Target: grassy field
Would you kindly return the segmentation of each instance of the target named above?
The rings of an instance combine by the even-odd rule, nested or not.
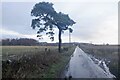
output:
[[[83,45],[85,44],[81,44],[79,45],[82,50],[83,48],[83,51],[89,54],[94,56],[95,57],[100,60],[104,59],[107,64],[107,65],[109,68],[111,73],[115,75],[117,78],[118,76],[118,46],[116,45],[93,45],[89,44]]]
[[[58,53],[58,49],[57,46],[2,46],[2,77],[5,78],[55,78],[59,77],[61,72],[68,62],[70,58],[70,57],[73,52],[75,48],[75,46],[69,47],[70,46],[66,46],[62,47],[62,53]],[[47,48],[47,50],[44,49]]]

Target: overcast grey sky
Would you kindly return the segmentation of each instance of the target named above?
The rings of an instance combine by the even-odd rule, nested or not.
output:
[[[72,26],[74,31],[73,30],[72,37],[72,42],[87,42],[100,43],[104,43],[117,44],[118,42],[118,0],[77,0],[54,0],[44,0],[47,1],[51,2],[55,5],[53,6],[57,12],[62,12],[68,14],[74,21],[75,19],[76,24]],[[37,39],[36,35],[36,31],[38,30],[33,30],[30,26],[32,18],[30,15],[31,10],[35,4],[41,1],[45,1],[43,0],[24,0],[24,3],[22,0],[19,0],[23,2],[16,2],[17,0],[2,0],[2,11],[1,10],[2,14],[2,24],[0,24],[0,31],[2,34],[2,38],[17,38],[24,37]],[[62,41],[64,42],[68,42],[68,31],[67,31],[63,34],[62,35]],[[53,42],[58,42],[58,31],[56,28],[55,33],[56,31],[55,37],[55,41]],[[40,41],[42,41],[51,42],[48,37],[44,35],[44,39]],[[32,2],[35,1],[37,2]],[[11,1],[13,2],[10,2]]]

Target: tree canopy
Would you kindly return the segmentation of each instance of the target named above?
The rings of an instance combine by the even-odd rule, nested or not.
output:
[[[36,4],[35,5],[33,8],[31,12],[31,16],[33,16],[36,18],[32,19],[32,23],[31,26],[34,30],[36,27],[40,29],[37,31],[38,36],[37,34],[37,37],[42,37],[41,33],[44,32],[46,32],[46,36],[47,34],[53,42],[54,39],[54,33],[55,35],[54,31],[54,27],[55,28],[57,27],[59,30],[59,44],[61,44],[61,32],[64,32],[64,30],[71,29],[67,27],[74,25],[72,24],[76,24],[75,23],[68,15],[69,14],[65,14],[61,12],[56,12],[54,8],[53,9],[53,4],[48,2],[40,2]],[[61,47],[61,45],[58,46]]]

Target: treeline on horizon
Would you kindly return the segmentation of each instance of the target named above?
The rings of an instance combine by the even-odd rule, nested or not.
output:
[[[34,39],[28,38],[21,38],[17,39],[19,38],[14,39],[10,39],[8,38],[6,39],[2,39],[0,42],[1,45],[4,46],[18,46],[16,45],[20,46],[18,45],[25,46],[56,46],[59,44],[57,43],[50,43],[44,42],[40,42]],[[64,45],[73,44],[73,43],[62,43],[62,45]],[[76,43],[76,44],[77,44],[78,43]],[[75,44],[75,43],[74,43],[74,44]]]
[[[2,46],[7,45],[5,46],[10,45],[22,45],[26,46],[39,45],[39,42],[37,40],[33,39],[25,38],[16,39],[12,39],[6,38],[8,39],[2,39],[0,42],[0,44],[4,45]]]
[[[40,42],[34,39],[30,38],[21,38],[17,39],[19,38],[13,39],[5,38],[7,39],[4,39],[0,40],[0,45],[5,46],[18,46],[16,45],[20,46],[19,45],[23,46],[21,45],[26,46],[39,46],[37,45],[42,46],[56,46],[59,44],[57,43],[50,43],[44,42]],[[79,44],[84,45],[91,45],[92,46],[96,44],[88,43],[84,43],[74,42],[68,43],[70,42],[66,43],[62,43],[62,45],[66,45],[70,44],[68,45],[72,44],[71,45],[75,44],[76,45],[81,45]],[[105,45],[104,46],[106,45],[107,46],[110,44],[101,44],[101,46]]]

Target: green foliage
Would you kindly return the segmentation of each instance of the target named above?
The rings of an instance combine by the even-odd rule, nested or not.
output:
[[[54,20],[56,24],[58,27],[58,29],[65,30],[69,29],[68,28],[68,26],[71,26],[76,23],[71,19],[70,19],[68,15],[60,12],[54,15]]]
[[[45,14],[49,15],[49,16],[53,14],[54,12],[54,8],[52,6],[54,5],[52,3],[44,2],[39,2],[41,3],[37,3],[34,7],[31,12],[31,16],[40,17],[46,16],[45,15]]]
[[[32,10],[31,12],[31,16],[35,16],[35,19],[32,19],[32,23],[31,26],[34,30],[36,27],[40,29],[37,31],[38,36],[37,34],[37,37],[43,37],[40,35],[42,32],[46,32],[46,33],[51,40],[53,41],[54,39],[54,29],[52,28],[56,28],[56,27],[63,32],[65,31],[63,30],[67,30],[69,26],[71,26],[76,23],[71,19],[70,19],[68,15],[60,12],[58,13],[54,10],[53,5],[52,3],[46,2],[42,2],[35,4],[35,5]]]
[[[73,29],[69,28],[69,32],[72,33],[73,31]]]

